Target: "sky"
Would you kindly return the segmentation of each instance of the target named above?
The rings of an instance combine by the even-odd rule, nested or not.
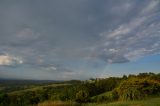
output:
[[[160,0],[0,0],[0,78],[23,79],[50,80],[63,80],[80,79],[82,80],[92,78],[101,78],[113,76],[119,76],[131,74],[136,74],[144,72],[149,72],[160,73]]]

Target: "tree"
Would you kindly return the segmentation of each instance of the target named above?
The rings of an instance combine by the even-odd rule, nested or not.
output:
[[[123,75],[122,79],[126,80],[127,78],[127,76],[125,75]]]

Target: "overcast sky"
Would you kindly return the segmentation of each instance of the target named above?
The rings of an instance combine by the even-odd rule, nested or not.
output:
[[[136,74],[140,72],[153,72],[157,73],[160,72],[160,0],[0,0],[0,78],[36,79],[49,79],[58,80],[81,79],[85,79],[93,77],[98,77],[121,76],[124,74]]]

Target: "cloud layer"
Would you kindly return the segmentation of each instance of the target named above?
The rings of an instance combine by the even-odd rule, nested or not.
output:
[[[64,77],[64,79],[72,76],[82,78],[86,70],[91,70],[95,68],[95,64],[102,64],[126,63],[137,60],[146,56],[160,53],[160,2],[157,0],[145,0],[141,1],[137,0],[106,0],[99,1],[95,0],[82,0],[78,1],[72,0],[61,0],[63,1],[55,0],[53,1],[49,0],[45,1],[39,0],[32,1],[32,0],[25,1],[25,0],[20,1],[16,0],[14,2],[8,1],[0,1],[0,15],[1,13],[0,22],[0,69],[3,65],[3,70],[11,70],[13,69],[6,67],[12,65],[16,66],[17,70],[24,70],[24,74],[28,70],[35,70],[37,73],[41,71],[46,74],[51,72],[55,78],[57,78],[56,74]],[[92,71],[85,75],[92,74]]]

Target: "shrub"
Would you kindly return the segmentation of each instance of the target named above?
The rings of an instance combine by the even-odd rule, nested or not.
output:
[[[155,94],[160,92],[160,85],[158,81],[149,79],[149,78],[142,79],[140,78],[131,78],[127,80],[126,80],[122,82],[121,82],[120,86],[116,89],[118,93],[120,101],[121,100],[132,100],[141,99],[149,95]]]
[[[110,102],[114,101],[118,99],[118,95],[116,91],[117,90],[112,90],[114,91],[107,92],[97,96],[93,97],[92,98],[92,102]]]
[[[89,101],[89,93],[85,90],[81,90],[77,93],[76,94],[76,102],[80,103],[84,103]]]
[[[1,93],[0,96],[0,106],[5,106],[9,105],[10,101],[8,95],[5,93]]]

